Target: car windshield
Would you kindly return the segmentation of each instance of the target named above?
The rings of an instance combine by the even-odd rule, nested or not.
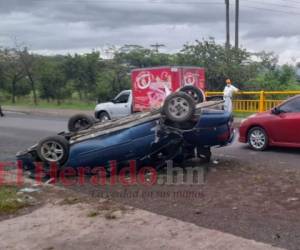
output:
[[[280,111],[285,113],[289,113],[300,112],[300,97],[295,97],[297,98],[294,98],[280,106]]]

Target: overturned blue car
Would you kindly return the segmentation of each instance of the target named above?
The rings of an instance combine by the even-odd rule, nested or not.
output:
[[[54,162],[61,168],[67,167],[78,168],[86,167],[91,168],[108,165],[110,161],[116,161],[119,167],[133,160],[140,166],[146,165],[158,168],[164,165],[167,160],[173,160],[179,163],[189,158],[195,157],[195,154],[206,161],[210,160],[211,154],[210,147],[219,146],[224,146],[231,142],[234,136],[233,119],[231,114],[222,110],[214,109],[215,105],[220,105],[220,101],[213,101],[198,103],[191,94],[179,91],[168,96],[161,109],[150,112],[138,113],[121,119],[104,123],[96,122],[91,123],[91,119],[83,115],[78,115],[75,119],[71,118],[73,131],[65,132],[43,139],[35,145],[17,154],[17,159],[22,162],[24,170],[34,170],[36,162],[41,162],[47,166]]]

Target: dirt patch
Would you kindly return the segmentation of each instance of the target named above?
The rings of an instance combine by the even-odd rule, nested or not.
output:
[[[134,207],[143,209],[189,222],[212,229],[218,230],[251,239],[268,243],[285,248],[298,250],[300,239],[300,171],[287,170],[280,168],[270,168],[257,164],[250,165],[239,160],[220,158],[220,163],[209,163],[209,172],[205,175],[205,185],[156,185],[152,186],[136,185],[125,187],[121,185],[109,186],[95,186],[87,185],[78,187],[72,186],[76,190],[86,193],[97,199],[105,197]]]
[[[93,205],[85,203],[58,205],[47,203],[41,208],[36,210],[29,214],[9,220],[3,221],[0,225],[0,234],[5,240],[0,241],[0,249],[20,250],[25,249],[37,250],[44,249],[74,249],[78,250],[93,249],[135,249],[137,250],[142,248],[146,250],[163,249],[170,249],[174,250],[185,249],[214,250],[220,249],[245,250],[276,250],[272,246],[244,239],[220,232],[199,227],[193,224],[155,214],[142,210],[135,210],[130,212],[124,213],[119,212],[120,217],[115,213],[115,217],[97,216],[86,217],[87,213],[90,209],[96,209]]]
[[[90,217],[101,216],[110,219],[121,217],[114,215],[119,213],[123,214],[130,210],[123,205],[109,200],[101,199],[95,199],[94,197],[88,196],[82,193],[56,186],[47,184],[36,185],[30,180],[26,179],[25,183],[19,186],[13,185],[0,185],[0,221],[11,219],[15,217],[22,216],[30,213],[49,204],[56,206],[70,206],[84,204],[90,204],[90,209],[85,216]],[[15,173],[12,171],[7,173],[9,180],[13,179]]]

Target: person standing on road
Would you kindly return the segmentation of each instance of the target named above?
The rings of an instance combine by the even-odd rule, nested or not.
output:
[[[225,102],[224,105],[224,110],[229,112],[232,113],[232,100],[233,94],[239,91],[239,89],[232,85],[230,79],[227,79],[226,81],[226,85],[223,92],[223,97]]]
[[[2,108],[0,104],[0,117],[3,117],[4,115],[2,111]]]

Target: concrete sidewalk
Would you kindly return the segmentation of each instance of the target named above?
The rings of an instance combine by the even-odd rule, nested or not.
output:
[[[5,250],[25,250],[29,249],[34,250],[49,249],[58,250],[62,249],[67,250],[93,250],[120,249],[141,250],[173,249],[226,250],[271,250],[280,249],[269,245],[235,236],[215,230],[211,230],[178,220],[137,209],[116,210],[109,216],[96,212],[96,208],[86,203],[82,203],[70,205],[62,205],[58,202],[53,201],[29,214],[2,221],[0,224],[0,249]]]
[[[86,110],[66,109],[51,109],[22,107],[7,106],[3,106],[3,111],[4,113],[8,112],[17,113],[21,113],[29,115],[46,116],[62,117],[67,118],[79,113],[83,113],[91,115],[94,115],[94,111],[92,110]]]

